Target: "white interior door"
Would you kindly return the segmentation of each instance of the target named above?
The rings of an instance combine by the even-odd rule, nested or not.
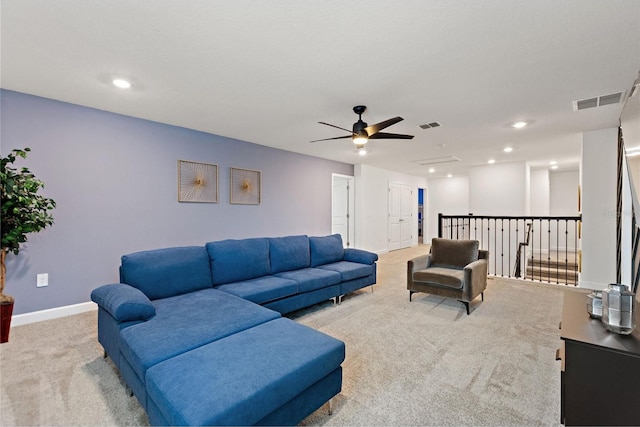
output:
[[[389,183],[388,212],[388,250],[394,250],[412,246],[412,190],[411,186],[397,183]]]
[[[388,202],[388,250],[395,250],[401,248],[401,226],[400,222],[401,216],[401,184],[389,183]]]
[[[412,242],[412,233],[413,225],[412,216],[413,194],[412,188],[407,185],[402,185],[401,192],[400,226],[400,232],[401,248],[410,247]]]
[[[335,174],[332,177],[333,181],[332,188],[332,234],[340,234],[342,238],[344,247],[352,247],[354,243],[355,232],[354,228],[355,215],[353,214],[355,205],[354,200],[354,177]]]

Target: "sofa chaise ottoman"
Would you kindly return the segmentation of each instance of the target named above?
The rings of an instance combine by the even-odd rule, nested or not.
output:
[[[203,346],[167,360],[152,367],[147,371],[146,378],[149,396],[148,401],[148,414],[152,425],[294,425],[340,392],[342,377],[341,365],[345,356],[345,347],[343,342],[281,317]]]

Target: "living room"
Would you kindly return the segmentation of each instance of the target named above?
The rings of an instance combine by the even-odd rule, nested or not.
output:
[[[252,67],[252,56],[273,55],[273,65],[285,60],[294,38],[275,33],[267,51],[232,52],[241,36],[251,39],[250,29],[210,41],[209,56],[235,60],[235,65],[221,74],[220,67],[181,65],[162,55],[149,59],[150,67],[143,76],[115,46],[93,44],[92,54],[76,58],[70,46],[68,57],[56,57],[38,44],[48,37],[75,48],[91,41],[92,27],[111,28],[150,46],[167,45],[191,53],[189,39],[201,36],[195,32],[173,41],[161,29],[178,18],[203,25],[194,8],[178,14],[181,5],[169,2],[160,7],[136,6],[120,23],[113,14],[101,21],[100,9],[68,1],[55,13],[37,2],[2,1],[3,64],[2,69],[2,155],[14,148],[32,148],[25,163],[47,184],[43,192],[57,202],[54,226],[31,236],[22,253],[8,258],[7,292],[15,297],[14,326],[93,309],[89,293],[100,285],[117,282],[121,255],[139,251],[174,246],[201,245],[208,241],[267,236],[331,234],[331,174],[354,176],[356,185],[356,246],[382,255],[387,254],[387,195],[389,181],[427,190],[427,242],[437,234],[437,213],[523,215],[536,210],[528,196],[527,177],[542,169],[561,189],[566,181],[553,179],[562,173],[578,179],[582,139],[602,130],[616,130],[623,104],[605,106],[595,110],[566,113],[589,115],[591,126],[571,129],[552,122],[558,139],[543,139],[534,129],[550,119],[544,111],[527,111],[525,98],[532,93],[510,88],[529,114],[537,113],[532,134],[521,136],[505,126],[519,110],[502,116],[499,143],[469,150],[477,160],[466,173],[450,177],[433,175],[408,161],[392,169],[374,163],[387,149],[414,150],[413,159],[430,158],[456,146],[459,129],[440,141],[438,131],[446,131],[455,112],[473,120],[458,128],[479,128],[488,110],[504,108],[491,102],[491,93],[503,84],[498,77],[484,76],[483,85],[493,83],[463,102],[431,104],[429,90],[436,92],[438,81],[422,90],[423,111],[404,111],[398,81],[373,96],[374,88],[386,85],[367,74],[373,64],[346,71],[354,85],[352,92],[321,75],[324,55],[317,57],[317,74],[291,82],[278,77],[278,66],[261,67],[261,80],[250,88],[243,88],[245,68]],[[609,46],[613,64],[601,73],[613,80],[603,83],[598,72],[589,70],[590,88],[573,88],[568,73],[554,80],[555,67],[531,54],[530,67],[538,65],[549,86],[565,87],[567,101],[631,88],[640,67],[638,51],[638,1],[620,1],[602,8],[595,2],[565,2],[577,15],[535,15],[541,32],[548,26],[575,25],[581,30],[569,46],[596,44],[600,52]],[[346,127],[356,118],[349,108],[365,101],[371,110],[362,116],[373,123],[399,113],[416,126],[419,116],[442,121],[442,127],[428,134],[412,126],[391,130],[414,133],[428,141],[424,146],[401,146],[405,141],[371,141],[370,157],[360,158],[346,140],[320,147],[307,141],[341,134],[316,122],[325,120]],[[218,203],[180,203],[177,199],[177,162],[181,160],[218,165]],[[382,62],[388,76],[394,76],[397,57],[385,31],[350,30],[352,39],[325,40],[328,46],[355,43],[358,48],[367,47],[379,55],[362,54],[365,64]],[[187,100],[194,93],[191,85],[180,93],[180,84],[165,86],[152,68],[165,66],[169,76],[183,67],[192,70],[186,77],[228,84],[236,79],[237,98],[221,97],[222,88],[208,85],[206,99]],[[230,204],[230,167],[261,172],[261,196],[259,205]],[[540,136],[539,151],[569,159],[557,172],[502,153],[503,141],[511,141],[522,152],[537,151],[525,145]],[[280,108],[288,126],[298,134],[294,142],[318,153],[294,152],[278,139],[292,140],[276,132],[252,133],[269,126],[262,114]],[[334,11],[322,20],[345,24],[339,17],[361,11],[364,17],[346,23],[365,21],[377,9],[402,9],[379,3],[363,5],[326,2]],[[247,3],[216,16],[216,20],[234,19],[259,31],[261,12],[274,19],[282,7],[257,6],[245,24],[239,16],[254,6]],[[128,68],[133,81],[132,91],[116,92],[96,69],[108,74]],[[599,44],[594,34],[583,32],[595,22],[607,24],[621,36],[618,45]],[[440,11],[446,19],[458,13],[471,28],[483,29],[469,12],[481,7],[462,1],[455,10]],[[502,31],[512,31],[519,44],[544,34],[515,35],[527,12],[520,9],[512,23],[504,14]],[[461,87],[448,86],[444,92],[470,91],[481,69],[466,68],[458,75]],[[607,257],[615,258],[605,245],[584,246],[586,269],[607,250]],[[311,104],[297,105],[286,97],[292,92],[311,92],[319,106],[308,114]],[[25,22],[23,13],[33,13],[31,37],[15,39],[17,22]],[[588,157],[579,174],[596,178],[601,170],[596,158]],[[143,11],[155,16],[155,33],[136,31],[134,22],[147,22]],[[157,118],[146,118],[141,110],[154,103],[167,103]],[[584,56],[585,48],[573,60],[574,72],[597,58]],[[105,102],[94,106],[80,92],[94,83],[93,97]],[[351,56],[339,56],[332,61],[344,68],[354,67]],[[52,16],[56,33],[34,30]],[[423,30],[433,44],[445,42],[429,36],[429,25],[417,32],[415,28],[399,35],[406,37]],[[307,29],[303,22],[288,22],[303,40]],[[390,16],[396,29],[402,28],[407,12]],[[185,112],[171,104],[186,99],[194,108]],[[36,275],[48,273],[48,286],[36,287]],[[618,142],[608,134],[604,142],[610,155]],[[209,120],[220,124],[219,131],[210,131],[201,125]],[[416,2],[406,2],[407,11],[426,11]],[[509,8],[505,2],[487,2],[491,10]],[[577,192],[562,192],[557,200],[577,199]],[[419,60],[430,64],[443,60],[434,54]],[[449,55],[446,60],[463,69],[465,62]],[[498,164],[487,165],[485,157],[491,149]],[[568,53],[562,50],[542,59],[551,61]],[[489,56],[486,67],[495,71],[497,58]],[[72,60],[94,69],[87,75]],[[512,64],[500,56],[505,75]],[[68,80],[56,81],[56,75],[70,73]],[[418,232],[412,233],[412,247],[417,247]],[[357,297],[346,306],[357,311]],[[497,57],[508,46],[495,46]],[[475,33],[461,38],[472,44]],[[587,282],[601,281],[596,272]],[[421,67],[427,79],[430,65]],[[552,205],[540,215],[554,213]],[[446,25],[446,31],[465,32]],[[477,56],[470,64],[483,65]],[[537,54],[546,46],[535,44]],[[494,187],[502,182],[518,185]],[[417,218],[417,201],[411,211]],[[589,16],[589,25],[578,25]],[[238,126],[239,116],[247,129]],[[436,11],[444,5],[434,1]]]

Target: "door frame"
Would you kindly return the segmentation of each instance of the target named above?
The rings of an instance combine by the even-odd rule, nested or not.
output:
[[[356,235],[355,230],[355,178],[354,176],[332,173],[331,192],[331,234],[335,234],[333,219],[333,209],[335,201],[334,186],[336,179],[346,179],[348,182],[348,199],[347,203],[348,211],[347,229],[348,237],[343,243],[346,247],[354,247]]]

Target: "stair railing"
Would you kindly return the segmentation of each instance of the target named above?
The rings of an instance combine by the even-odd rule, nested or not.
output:
[[[467,215],[448,215],[438,214],[438,236],[453,239],[471,239],[479,241],[481,249],[488,250],[490,254],[488,269],[490,275],[515,278],[560,284],[574,285],[578,284],[578,268],[579,232],[581,216],[489,216]]]
[[[519,242],[518,250],[516,256],[514,276],[518,278],[522,277],[522,259],[523,261],[522,252],[523,249],[529,246],[530,239],[532,228],[532,223],[528,222],[526,225],[527,229],[526,234],[526,238],[524,242]]]

